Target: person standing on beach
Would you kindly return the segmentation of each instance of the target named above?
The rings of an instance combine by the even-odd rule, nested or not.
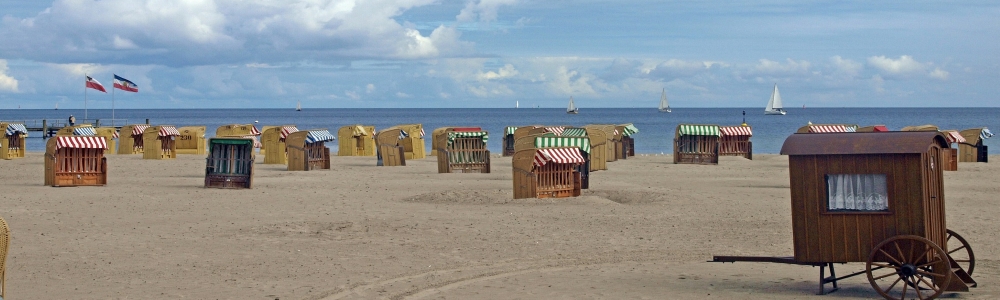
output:
[[[69,125],[74,127],[76,119],[73,115],[70,115],[68,119]]]

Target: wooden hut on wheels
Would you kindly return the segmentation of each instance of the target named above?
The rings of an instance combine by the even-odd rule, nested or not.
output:
[[[159,125],[146,128],[143,132],[143,142],[144,146],[143,155],[143,159],[173,159],[177,157],[176,146],[176,139],[180,134],[177,128],[172,125]]]
[[[0,122],[0,128],[4,128],[4,133],[2,137],[0,137],[0,159],[8,160],[25,157],[27,130],[23,123],[12,123]]]
[[[287,164],[287,150],[286,139],[289,134],[300,131],[295,125],[285,125],[283,126],[276,126],[265,129],[262,133],[261,137],[262,143],[261,150],[265,155],[263,164]]]
[[[186,126],[177,128],[179,135],[176,139],[176,150],[177,154],[189,154],[202,155],[206,154],[206,140],[205,135],[207,130],[206,126]]]
[[[341,127],[338,131],[338,156],[376,156],[375,136],[376,132],[374,126],[368,126],[357,124],[355,125],[349,125]]]
[[[578,170],[580,165],[585,163],[585,159],[580,155],[581,151],[576,147],[562,147],[558,148],[534,148],[517,151],[512,158],[513,188],[513,199],[532,198],[554,198],[575,197],[580,195],[582,186],[581,174]]]
[[[434,144],[438,145],[439,149],[437,149],[438,169],[439,173],[490,173],[490,153],[487,147],[488,132],[476,127],[450,127],[436,137]]]
[[[959,144],[959,150],[960,154],[959,161],[964,162],[988,162],[988,147],[984,144],[984,140],[993,136],[992,132],[986,127],[974,128],[963,130],[959,133],[964,137],[966,141]]]
[[[719,140],[721,133],[718,125],[679,124],[676,129],[673,144],[673,162],[676,164],[718,164],[719,152]]]
[[[752,160],[752,143],[750,140],[752,133],[751,127],[744,124],[739,126],[720,126],[719,151],[719,156],[741,156],[746,158]]]
[[[944,291],[967,291],[975,282],[945,250],[951,233],[946,226],[945,199],[942,168],[944,151],[949,146],[944,135],[936,131],[924,132],[837,133],[817,135],[795,134],[787,138],[780,153],[788,156],[789,161],[794,253],[794,261],[801,263],[866,262],[869,281],[882,296],[889,298],[905,298],[906,284],[912,284],[911,288],[924,289],[922,297],[919,291],[914,292],[922,299],[932,298]],[[922,277],[921,282],[898,284],[900,280],[913,280]],[[925,276],[915,276],[922,271]],[[903,289],[903,297],[897,294]]]
[[[393,128],[380,131],[375,136],[377,151],[377,166],[406,166],[406,157],[403,146],[399,143],[409,135],[403,130],[399,128]]]
[[[622,148],[624,149],[625,157],[635,156],[635,147],[633,135],[640,131],[631,123],[618,125],[615,128],[621,132],[621,138]]]
[[[96,127],[95,129],[96,135],[105,138],[108,147],[106,151],[105,150],[105,155],[113,154],[117,154],[117,144],[116,142],[119,138],[119,132],[117,128],[113,127]]]
[[[503,147],[502,156],[512,156],[514,153],[514,143],[515,141],[514,136],[514,132],[519,128],[514,126],[508,126],[504,128],[503,143]]]
[[[590,155],[593,148],[588,137],[578,137],[556,136],[543,135],[535,138],[534,143],[534,148],[542,149],[543,148],[562,148],[569,147],[577,149],[579,156],[585,160],[574,167],[576,172],[580,174],[580,189],[589,189],[589,181],[590,165],[593,160]]]
[[[404,125],[399,125],[388,128],[389,129],[400,129],[406,133],[406,137],[399,141],[399,145],[403,147],[406,159],[422,159],[426,157],[426,145],[424,139],[425,132],[421,124],[406,124]]]
[[[288,150],[288,171],[306,171],[318,169],[330,169],[330,153],[329,148],[325,146],[325,142],[332,141],[336,139],[327,129],[316,129],[314,130],[300,131],[289,134],[285,139],[286,146]]]
[[[107,163],[104,153],[107,148],[106,140],[99,136],[57,136],[48,140],[46,144],[46,151],[44,157],[44,167],[45,171],[44,184],[51,186],[102,186],[107,184]]]
[[[120,134],[128,136],[119,138],[118,154],[142,154],[144,150],[143,132],[151,126],[147,124],[133,124],[123,126],[120,131]]]
[[[251,188],[253,175],[254,163],[254,150],[253,140],[248,138],[226,137],[217,137],[209,140],[208,150],[208,156],[206,160],[205,187],[218,188]]]
[[[607,170],[607,161],[606,157],[607,153],[607,148],[605,145],[608,140],[603,130],[595,128],[583,128],[571,127],[564,130],[560,136],[563,137],[580,137],[587,138],[590,145],[588,155],[585,157],[588,159],[589,171]]]

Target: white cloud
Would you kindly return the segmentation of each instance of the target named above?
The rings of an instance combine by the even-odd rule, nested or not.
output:
[[[831,58],[831,61],[837,73],[843,74],[849,77],[853,77],[858,75],[863,68],[862,64],[849,59],[845,59],[838,55]]]
[[[549,89],[559,94],[568,96],[573,95],[594,95],[597,93],[591,83],[596,78],[592,75],[579,72],[575,70],[570,70],[565,66],[560,66],[557,70],[552,79],[547,82]]]
[[[936,68],[931,72],[929,74],[930,77],[942,80],[947,80],[950,74],[948,71],[943,70],[939,68]]]
[[[478,2],[474,1],[468,1],[465,6],[456,17],[456,20],[462,22],[473,22],[477,21],[484,22],[491,22],[497,19],[499,6],[508,5],[512,5],[517,3],[517,0],[479,0]]]
[[[797,74],[808,73],[811,63],[804,60],[800,61],[796,61],[790,58],[788,58],[784,64],[780,62],[773,61],[766,59],[760,59],[757,65],[753,66],[754,73],[765,75],[780,75]]]
[[[511,64],[507,64],[500,68],[496,72],[492,71],[484,72],[486,73],[480,72],[477,76],[478,81],[486,81],[500,79],[509,78],[518,75],[519,73]]]
[[[360,95],[358,95],[358,93],[354,91],[345,91],[344,94],[349,98],[353,100],[357,100],[361,99]]]
[[[713,65],[722,65],[717,62],[693,61],[687,61],[675,59],[671,59],[651,67],[647,67],[642,70],[642,72],[651,76],[669,81],[674,79],[693,76],[700,73],[708,71]]]
[[[369,83],[369,84],[366,85],[366,92],[369,93],[369,94],[374,92],[375,90],[376,89],[374,84]]]
[[[886,89],[885,91],[884,85],[885,81],[880,75],[877,74],[872,77],[871,82],[872,85],[876,92],[880,94],[885,93]]]
[[[898,59],[894,59],[883,56],[872,56],[867,59],[868,64],[888,74],[895,75],[905,75],[921,73],[925,70],[925,65],[915,60],[910,55],[903,55]]]
[[[0,58],[0,91],[18,92],[18,81],[14,78],[8,75],[7,72],[9,69],[6,60]]]
[[[400,92],[398,92],[395,94],[397,98],[412,98],[413,96],[406,93]]]

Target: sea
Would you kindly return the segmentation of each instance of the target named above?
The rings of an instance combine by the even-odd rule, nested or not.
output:
[[[480,127],[489,132],[488,147],[492,153],[501,153],[503,129],[508,126],[545,125],[556,126],[581,126],[589,124],[633,124],[640,130],[634,137],[637,154],[672,154],[672,142],[677,124],[697,124],[738,125],[745,121],[752,129],[754,154],[778,154],[786,138],[808,122],[816,124],[831,124],[885,125],[891,130],[898,130],[905,126],[930,124],[937,125],[941,130],[987,127],[1000,134],[1000,108],[789,108],[787,115],[764,115],[762,108],[673,108],[672,113],[659,113],[656,108],[582,108],[578,114],[566,114],[564,108],[490,108],[476,109],[430,108],[368,109],[306,108],[301,111],[290,109],[116,109],[90,109],[86,111],[74,109],[45,110],[37,109],[0,109],[0,120],[24,122],[30,127],[44,121],[63,123],[73,114],[79,123],[100,120],[101,126],[149,123],[155,125],[195,126],[202,125],[208,128],[206,137],[213,137],[215,128],[228,124],[255,124],[259,127],[267,125],[296,125],[300,130],[315,129],[327,129],[335,135],[340,127],[353,124],[375,125],[376,130],[400,124],[422,124],[428,136],[434,128],[450,126]],[[44,152],[44,140],[40,131],[32,131],[27,140],[27,151],[32,152]],[[1000,136],[985,140],[992,153],[1000,153]],[[327,145],[332,149],[336,149],[335,141]]]

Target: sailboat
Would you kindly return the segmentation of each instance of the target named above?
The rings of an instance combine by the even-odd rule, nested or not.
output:
[[[296,111],[301,111],[301,102],[299,102],[301,101],[297,102]]]
[[[579,110],[576,106],[575,108],[574,102],[572,96],[571,96],[568,107],[567,108],[567,113],[570,114],[578,114]]]
[[[58,110],[58,103],[56,103],[55,106],[54,110]]]
[[[515,104],[515,108],[519,108],[519,101],[516,100]]]
[[[765,115],[784,115],[787,113],[783,108],[779,91],[775,83],[771,97],[764,111]]]
[[[665,92],[665,88],[661,94],[660,103],[658,108],[659,112],[663,112],[670,113],[671,111],[670,107],[669,106]]]

